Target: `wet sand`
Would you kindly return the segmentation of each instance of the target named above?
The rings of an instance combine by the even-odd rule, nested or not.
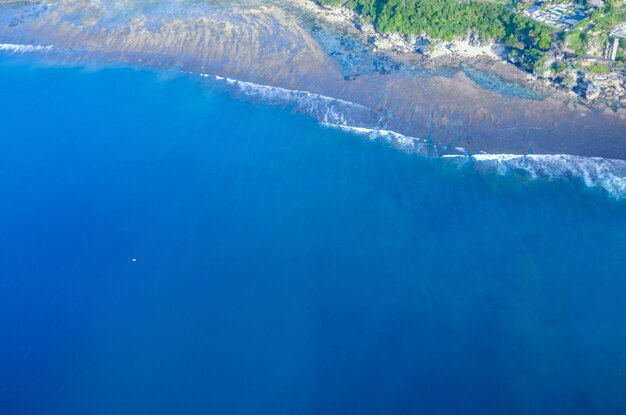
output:
[[[54,0],[48,3],[0,4],[0,43],[42,45],[54,45],[53,51],[45,53],[48,58],[70,63],[94,60],[162,68],[177,68],[233,78],[259,84],[306,91],[352,102],[367,107],[378,120],[370,127],[382,127],[415,137],[427,138],[443,146],[465,148],[468,152],[566,154],[626,159],[626,116],[624,112],[591,110],[575,102],[573,97],[562,92],[550,92],[542,99],[523,98],[509,93],[508,89],[542,88],[513,66],[488,59],[472,59],[463,70],[456,61],[449,64],[413,63],[410,57],[369,55],[348,42],[360,42],[363,37],[340,18],[322,14],[309,0],[255,1],[143,0]],[[354,76],[345,76],[353,70],[346,67],[356,61],[361,66]],[[482,76],[496,79],[495,86],[480,80]],[[377,66],[382,59],[386,63],[383,71]]]

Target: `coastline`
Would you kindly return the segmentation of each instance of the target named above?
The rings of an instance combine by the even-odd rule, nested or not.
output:
[[[48,58],[69,62],[87,62],[95,58],[106,62],[178,69],[229,77],[252,83],[308,92],[346,101],[370,109],[371,114],[361,123],[366,127],[392,130],[408,136],[421,137],[448,148],[461,147],[470,153],[565,154],[626,160],[626,112],[600,111],[578,104],[571,94],[534,79],[511,64],[495,59],[482,49],[461,49],[464,56],[445,52],[427,61],[412,53],[398,51],[358,50],[358,55],[335,44],[354,40],[353,50],[367,35],[355,27],[347,11],[325,9],[309,0],[259,4],[252,2],[229,7],[217,6],[197,10],[188,5],[149,12],[140,12],[127,18],[103,22],[103,16],[119,12],[105,6],[71,0],[58,0],[13,28],[3,24],[5,10],[0,9],[0,43],[54,45],[53,51],[43,51]],[[323,44],[313,29],[319,26],[331,45]],[[352,69],[345,66],[359,63],[356,76],[346,76]],[[538,93],[545,97],[539,99],[527,98],[525,94]]]
[[[314,1],[295,0],[304,7],[304,3],[316,3],[318,15],[331,21],[341,21],[341,23],[353,26],[361,36],[364,44],[369,44],[374,52],[380,52],[386,54],[395,60],[407,64],[414,64],[434,68],[467,65],[473,66],[480,70],[494,73],[501,77],[520,83],[530,88],[580,104],[599,111],[610,109],[617,117],[626,120],[626,98],[623,87],[604,82],[610,88],[604,89],[596,88],[593,97],[586,96],[575,83],[566,85],[552,74],[536,74],[520,68],[509,59],[506,44],[495,41],[478,42],[471,37],[456,38],[450,41],[431,39],[426,36],[408,36],[397,32],[381,33],[375,30],[372,24],[362,22],[359,14],[344,6],[330,7],[321,5]],[[614,96],[617,91],[621,96]]]

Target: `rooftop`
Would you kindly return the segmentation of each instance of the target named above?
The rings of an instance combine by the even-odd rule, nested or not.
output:
[[[545,5],[543,1],[537,1],[523,13],[534,20],[541,22],[549,26],[564,30],[566,30],[576,25],[588,17],[588,15],[592,12],[593,8],[584,8],[571,2],[555,4],[556,5]]]

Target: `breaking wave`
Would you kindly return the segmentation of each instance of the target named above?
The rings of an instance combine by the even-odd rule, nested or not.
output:
[[[329,126],[373,139],[381,140],[390,144],[396,148],[413,153],[428,156],[434,159],[453,160],[461,166],[471,163],[479,170],[489,172],[495,172],[501,175],[512,174],[520,174],[531,178],[552,181],[572,178],[580,180],[588,187],[603,189],[617,199],[626,199],[626,161],[622,160],[593,157],[586,157],[560,154],[554,155],[479,154],[449,154],[437,155],[437,146],[433,145],[427,140],[403,135],[394,131],[356,127],[329,125]],[[464,148],[455,148],[459,152],[465,152]]]
[[[372,139],[383,140],[401,150],[427,155],[432,148],[429,141],[405,135],[383,128],[370,126],[381,124],[381,116],[378,112],[357,103],[300,90],[292,90],[279,87],[257,84],[219,76],[213,76],[206,74],[201,74],[202,77],[211,77],[235,87],[247,97],[260,100],[268,104],[291,107],[316,119],[324,126],[348,132]]]
[[[390,144],[396,148],[436,159],[453,161],[462,167],[472,163],[479,171],[494,172],[501,175],[516,174],[534,179],[553,181],[573,178],[582,181],[587,187],[604,189],[612,196],[618,199],[626,199],[626,161],[596,157],[586,157],[560,154],[554,155],[479,154],[448,154],[438,155],[440,148],[423,139],[403,135],[394,131],[356,127],[328,125],[336,128],[376,140],[380,140]],[[459,152],[465,152],[463,148],[455,148]]]
[[[34,52],[49,51],[54,47],[52,45],[46,46],[35,45],[23,44],[0,44],[0,51],[5,51],[17,53],[25,53]]]
[[[457,156],[451,155],[442,157],[453,157],[464,162],[474,162],[478,168],[497,172],[502,175],[509,173],[521,173],[527,175],[534,179],[554,180],[572,178],[581,180],[586,186],[602,188],[618,199],[626,199],[626,161],[622,160],[593,157],[586,157],[560,154],[554,155],[525,155],[503,154],[476,154],[471,156]]]
[[[463,148],[455,148],[453,153],[448,149],[434,144],[429,140],[409,136],[386,129],[370,126],[382,124],[380,114],[359,104],[306,91],[294,90],[246,82],[224,77],[201,74],[202,77],[210,77],[234,87],[247,97],[259,100],[267,104],[288,107],[314,117],[324,126],[341,130],[373,140],[379,140],[389,144],[398,149],[436,159],[453,161],[460,166],[472,164],[481,171],[495,172],[501,175],[510,174],[520,174],[533,179],[540,179],[552,181],[572,178],[580,180],[587,186],[606,190],[609,194],[619,199],[626,199],[626,160],[621,160],[558,154],[554,155],[477,154],[468,155]]]
[[[390,130],[382,129],[328,124],[323,123],[322,125],[333,128],[335,128],[365,137],[374,140],[381,140],[391,145],[396,148],[406,151],[423,155],[429,155],[432,148],[429,141],[418,138],[405,135]]]
[[[448,154],[438,155],[432,150],[436,147],[426,140],[403,135],[393,131],[363,128],[359,127],[333,126],[340,129],[373,139],[377,139],[391,144],[396,148],[423,155],[430,156],[434,159],[453,160],[461,166],[472,164],[481,171],[494,172],[501,175],[512,174],[520,174],[531,178],[552,181],[571,178],[580,180],[588,187],[603,189],[617,199],[626,199],[626,160],[621,160],[558,154],[556,155],[526,155],[504,154]],[[455,151],[465,152],[461,147]]]
[[[235,88],[247,97],[271,105],[290,108],[297,112],[308,114],[325,125],[366,127],[368,125],[376,125],[381,116],[375,111],[362,105],[348,101],[300,90],[292,90],[274,86],[262,85],[214,75],[213,78]],[[200,74],[204,77],[211,77],[211,75]]]

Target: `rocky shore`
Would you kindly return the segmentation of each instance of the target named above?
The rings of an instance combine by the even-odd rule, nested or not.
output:
[[[436,67],[465,64],[476,65],[483,69],[490,65],[482,58],[488,58],[498,63],[503,62],[514,66],[521,71],[499,69],[499,75],[508,76],[512,74],[517,82],[523,82],[533,88],[547,93],[564,95],[578,103],[601,111],[608,110],[615,112],[622,118],[626,116],[626,67],[620,67],[605,59],[594,57],[573,60],[574,56],[554,50],[548,56],[540,70],[525,69],[504,44],[490,41],[481,41],[473,34],[447,42],[425,36],[409,36],[398,33],[378,33],[372,24],[363,22],[355,12],[345,7],[332,8],[323,6],[313,1],[299,0],[303,3],[314,3],[313,10],[321,17],[351,25],[360,32],[363,41],[370,46],[372,51],[389,55],[402,62],[413,61],[423,66]],[[600,60],[610,71],[599,73],[586,69],[593,66]]]

